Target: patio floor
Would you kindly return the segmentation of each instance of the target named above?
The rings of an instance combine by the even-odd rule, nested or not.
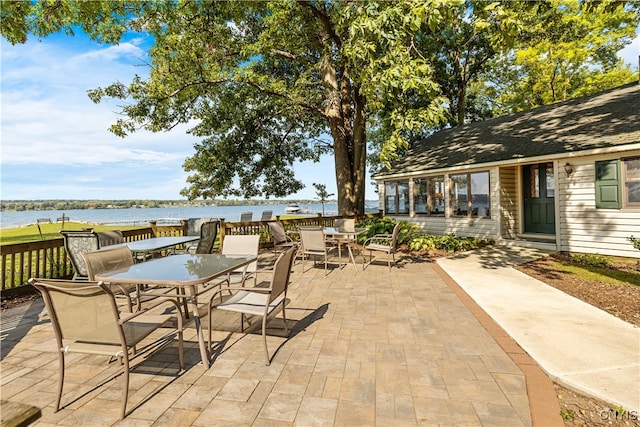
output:
[[[287,316],[290,335],[286,339],[280,318],[270,322],[269,351],[273,358],[270,366],[265,366],[261,333],[239,333],[239,315],[214,312],[214,339],[218,344],[209,371],[203,370],[192,323],[185,335],[186,371],[178,373],[176,344],[139,359],[131,377],[127,418],[118,422],[121,393],[121,377],[113,377],[119,366],[96,356],[74,355],[68,357],[61,411],[54,413],[58,367],[53,331],[40,299],[18,312],[2,313],[1,399],[32,404],[42,408],[42,417],[33,425],[233,426],[422,426],[529,426],[533,424],[525,374],[465,303],[464,298],[430,263],[406,258],[390,272],[383,262],[355,271],[352,265],[331,268],[326,276],[322,264],[307,263],[303,274],[301,262],[295,264],[288,296]]]

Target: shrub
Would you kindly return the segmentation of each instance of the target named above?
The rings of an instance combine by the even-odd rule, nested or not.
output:
[[[409,249],[416,251],[427,251],[433,249],[438,249],[438,241],[439,237],[431,235],[421,235],[416,237],[409,242]]]
[[[361,243],[367,239],[377,234],[391,234],[396,223],[393,219],[386,217],[382,218],[368,218],[363,221],[356,224],[356,227],[368,227],[368,231],[358,237],[358,242]],[[397,241],[400,243],[407,243],[415,237],[419,235],[418,228],[416,225],[410,225],[407,221],[402,221],[401,223]]]
[[[635,238],[633,235],[628,238],[628,239],[631,243],[632,242],[634,248],[640,250],[640,238]]]
[[[444,236],[421,234],[418,227],[402,220],[398,236],[398,244],[406,243],[410,250],[424,252],[435,249],[442,250],[450,253],[478,248],[496,243],[489,239],[477,239],[470,237],[460,237],[455,235],[455,233],[450,233]],[[357,227],[368,227],[368,232],[358,237],[358,242],[362,243],[370,237],[376,234],[391,234],[396,223],[393,219],[385,217],[383,218],[369,218],[356,224]]]
[[[571,255],[570,257],[573,262],[584,266],[605,268],[611,266],[610,260],[606,257],[597,254],[593,255],[587,254],[580,254],[576,255]]]
[[[472,237],[460,237],[455,235],[455,233],[450,233],[444,236],[428,235],[420,235],[412,239],[409,245],[409,249],[417,251],[428,251],[434,249],[438,249],[450,253],[460,251],[464,251],[489,245],[496,243],[492,240],[488,239],[476,239]]]

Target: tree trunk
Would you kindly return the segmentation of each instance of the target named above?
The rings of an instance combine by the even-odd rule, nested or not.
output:
[[[457,119],[458,125],[465,125],[466,93],[466,82],[461,79],[458,81],[457,94],[458,99],[457,110]]]
[[[366,134],[365,117],[366,99],[360,93],[357,87],[352,86],[346,72],[343,70],[339,80],[335,69],[328,61],[323,68],[323,83],[326,89],[325,94],[326,100],[325,113],[333,139],[334,155],[339,215],[360,215],[364,213],[365,191],[366,149]]]
[[[354,113],[353,150],[353,162],[354,198],[353,215],[364,215],[366,190],[366,159],[367,155],[366,132],[366,98],[360,94],[359,87],[354,87],[354,105],[355,109]]]
[[[350,124],[348,130],[343,126],[339,126],[335,124],[331,126],[334,143],[334,156],[338,202],[338,215],[360,215],[364,213],[365,193],[366,145],[366,129],[363,120],[355,120],[353,129]],[[358,107],[355,112],[357,116],[364,116],[362,107]]]

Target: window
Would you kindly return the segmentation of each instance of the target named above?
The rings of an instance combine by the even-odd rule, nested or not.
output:
[[[408,181],[391,181],[385,183],[385,212],[388,214],[409,214],[409,188]]]
[[[437,216],[444,216],[444,176],[437,176],[433,177],[416,179],[414,182],[414,208],[416,213]]]
[[[450,176],[451,184],[450,194],[451,202],[452,216],[477,217],[490,217],[489,178],[489,172],[477,172],[479,173],[458,174]]]
[[[530,168],[530,183],[529,187],[530,191],[530,197],[533,199],[537,199],[542,197],[551,198],[555,198],[555,185],[553,163],[545,163],[547,164],[533,165]],[[544,189],[540,189],[542,184],[540,179],[541,169],[544,169]]]
[[[624,178],[623,197],[623,202],[625,207],[640,207],[640,157],[639,157],[624,159],[623,162],[623,174]]]
[[[624,207],[633,208],[640,208],[640,156],[620,160],[616,159],[595,162],[595,196],[596,208],[613,209],[620,209]]]
[[[555,179],[554,172],[553,163],[547,163],[545,168],[546,180],[546,198],[555,198]]]

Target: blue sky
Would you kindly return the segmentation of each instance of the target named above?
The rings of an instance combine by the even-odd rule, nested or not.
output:
[[[0,117],[1,159],[0,199],[4,200],[63,199],[181,199],[179,191],[186,186],[186,174],[182,168],[185,158],[194,154],[193,145],[198,139],[186,134],[186,125],[167,133],[154,133],[139,131],[123,139],[106,130],[117,118],[118,105],[114,102],[91,103],[85,91],[119,81],[128,84],[134,74],[146,75],[146,69],[139,66],[146,54],[144,40],[133,36],[125,39],[117,46],[99,45],[82,36],[56,36],[40,40],[32,37],[25,45],[10,46],[3,38],[0,42],[1,56]],[[336,193],[333,157],[326,156],[317,164],[309,162],[295,165],[296,174],[307,186],[289,199],[316,199],[313,182],[325,184],[329,193]],[[619,53],[636,68],[640,51],[640,38]],[[367,199],[377,198],[368,177],[366,192]]]
[[[118,117],[118,104],[114,101],[95,104],[85,95],[87,90],[105,86],[116,81],[128,84],[136,73],[146,77],[146,68],[139,66],[146,57],[144,39],[128,37],[117,46],[100,45],[83,36],[68,37],[60,35],[39,40],[32,38],[24,45],[11,46],[6,40],[1,40],[1,116],[0,127],[1,149],[1,179],[0,196],[1,200],[65,199],[182,199],[179,193],[186,185],[187,173],[181,168],[185,159],[194,154],[193,146],[199,139],[186,134],[187,126],[179,127],[167,133],[136,132],[122,139],[106,130]],[[317,199],[313,182],[325,184],[329,193],[336,193],[334,158],[326,155],[320,163],[305,162],[294,165],[297,176],[307,187],[288,199]],[[373,186],[368,184],[367,198],[375,198]]]

